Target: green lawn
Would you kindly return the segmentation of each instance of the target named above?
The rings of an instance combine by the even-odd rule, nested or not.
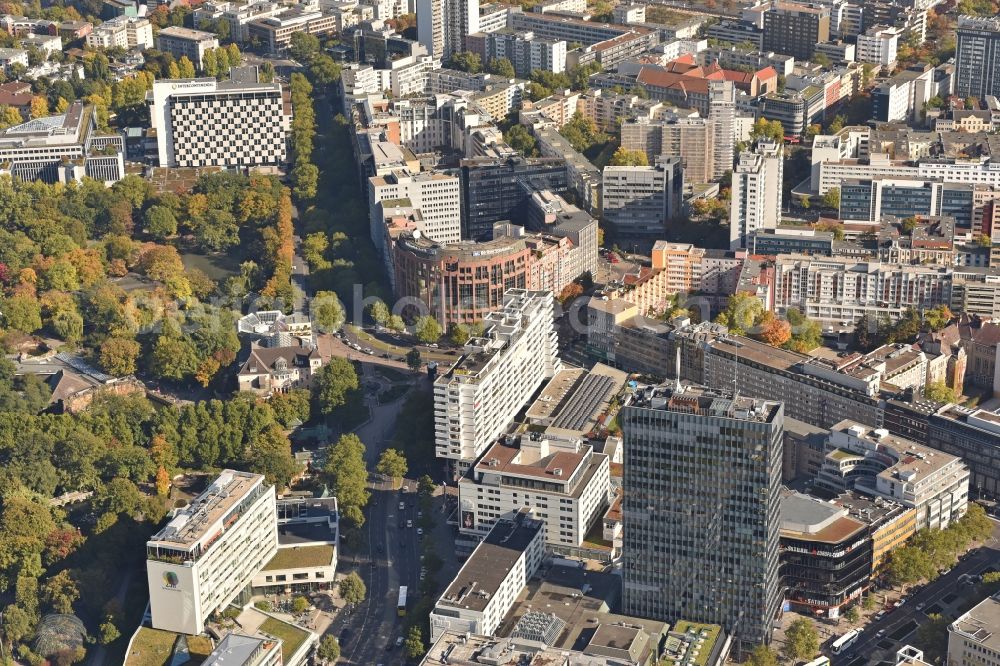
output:
[[[308,632],[286,623],[270,617],[262,623],[260,627],[261,632],[282,640],[282,655],[283,663],[289,663],[291,658],[308,637]]]
[[[174,643],[178,637],[177,633],[142,627],[132,646],[130,654],[126,656],[125,666],[164,666],[170,662]],[[187,664],[201,664],[213,650],[212,642],[205,636],[186,636],[191,659]]]
[[[673,632],[687,634],[691,632],[703,638],[704,642],[697,657],[691,662],[696,666],[705,666],[709,657],[712,653],[712,649],[720,634],[721,628],[717,625],[695,623],[681,620],[672,629]]]
[[[280,548],[275,556],[264,567],[264,571],[323,566],[328,566],[332,562],[334,550],[333,546],[325,545],[299,547]]]
[[[171,656],[172,647],[177,637],[175,633],[142,627],[134,640],[131,651],[126,657],[126,666],[162,666],[167,663]]]

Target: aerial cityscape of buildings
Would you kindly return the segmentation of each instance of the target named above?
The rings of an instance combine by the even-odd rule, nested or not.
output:
[[[1000,7],[984,0],[681,0],[677,1],[273,0],[70,0],[53,4],[7,3],[0,18],[0,598],[0,658],[15,664],[302,666],[309,664],[559,664],[563,666],[888,665],[995,666],[1000,658],[1000,69]]]

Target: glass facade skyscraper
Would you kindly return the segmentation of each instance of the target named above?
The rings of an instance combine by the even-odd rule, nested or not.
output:
[[[623,409],[620,418],[624,441],[623,559],[624,613],[673,623],[681,619],[720,624],[746,649],[770,641],[772,623],[780,608],[778,545],[780,525],[780,487],[783,423],[782,403],[732,395],[696,386],[659,386],[640,389],[634,402]]]

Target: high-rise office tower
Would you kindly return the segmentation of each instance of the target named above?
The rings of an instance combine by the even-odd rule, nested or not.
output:
[[[957,33],[955,83],[956,94],[963,97],[973,96],[982,99],[989,95],[1000,95],[1000,35],[1000,20],[995,17],[981,17],[961,16],[958,21]]]
[[[525,227],[531,195],[544,189],[563,193],[569,186],[566,161],[560,158],[531,158],[517,157],[502,159],[478,157],[461,161],[461,230],[463,238],[479,240],[491,237],[495,223],[506,220]]]
[[[811,58],[817,45],[830,40],[830,7],[818,4],[803,4],[791,2],[777,1],[763,14],[763,50],[792,56],[798,60],[807,60]]]
[[[676,385],[644,388],[634,402],[622,410],[620,419],[624,440],[623,561],[624,613],[673,623],[681,619],[722,625],[745,649],[770,641],[772,623],[781,604],[778,563],[779,515],[783,425],[783,407],[781,403],[723,393],[700,386]]]
[[[685,181],[689,183],[709,183],[722,175],[716,174],[715,163],[716,152],[714,144],[716,133],[714,121],[703,118],[673,117],[660,120],[651,120],[644,118],[623,121],[621,125],[621,146],[628,150],[640,150],[646,154],[648,163],[653,164],[660,155],[680,156],[682,163]],[[732,143],[730,138],[728,145],[729,153],[724,171],[732,168]]]
[[[709,119],[713,121],[714,136],[713,147],[714,154],[713,165],[713,178],[717,180],[733,168],[734,152],[734,126],[736,110],[735,85],[730,81],[709,81]]]
[[[464,39],[466,35],[479,32],[479,0],[417,0],[416,12],[418,41],[427,48],[428,54],[436,58],[447,59],[450,55],[465,50]]]
[[[761,140],[754,149],[741,153],[732,177],[730,228],[730,249],[747,247],[748,240],[754,232],[760,229],[775,229],[781,220],[783,164],[782,146],[775,142]]]

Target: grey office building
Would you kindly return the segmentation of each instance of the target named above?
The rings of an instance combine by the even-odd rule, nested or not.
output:
[[[524,226],[531,196],[535,191],[548,190],[561,194],[569,188],[566,161],[560,158],[513,158],[499,159],[479,157],[461,160],[462,212],[462,239],[491,239],[494,224],[500,221],[510,221]]]
[[[780,608],[778,549],[780,522],[779,508],[782,460],[783,404],[730,394],[694,385],[663,386],[640,389],[634,402],[623,409],[620,418],[624,441],[623,559],[624,613],[673,623],[681,619],[722,625],[743,650],[770,641],[772,623]]]
[[[955,94],[964,97],[972,96],[982,99],[989,95],[1000,95],[1000,20],[995,17],[979,17],[961,16],[958,21],[957,32],[955,83]]]

